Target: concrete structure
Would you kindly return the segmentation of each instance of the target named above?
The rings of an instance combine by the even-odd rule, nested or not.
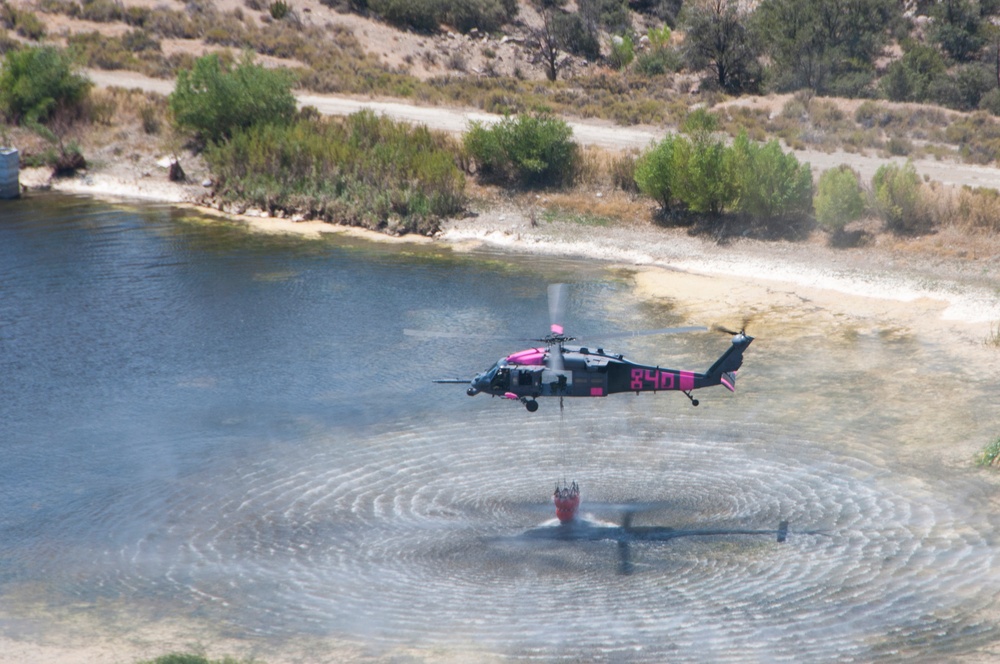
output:
[[[19,177],[19,154],[17,149],[5,147],[0,147],[0,199],[9,199],[18,198],[20,194]]]

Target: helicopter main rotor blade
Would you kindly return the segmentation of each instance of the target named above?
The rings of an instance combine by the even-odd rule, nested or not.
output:
[[[432,382],[442,384],[463,384],[468,385],[471,381],[468,379],[452,378],[447,379],[433,379]]]

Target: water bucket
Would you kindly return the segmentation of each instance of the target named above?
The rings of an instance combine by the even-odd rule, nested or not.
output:
[[[0,199],[9,199],[18,198],[20,193],[19,180],[19,151],[13,148],[0,147]]]

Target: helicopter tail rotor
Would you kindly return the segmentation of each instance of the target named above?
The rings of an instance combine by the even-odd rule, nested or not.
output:
[[[713,325],[711,329],[714,331],[730,335],[735,337],[738,336],[746,336],[746,329],[752,321],[752,317],[748,315],[744,317],[741,323],[739,332],[718,324]]]

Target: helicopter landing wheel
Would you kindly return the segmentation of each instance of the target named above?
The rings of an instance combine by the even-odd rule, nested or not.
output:
[[[691,395],[690,391],[683,391],[684,395],[688,397],[694,407],[699,405],[699,400],[695,398]]]
[[[528,412],[534,412],[538,410],[539,406],[538,402],[534,400],[529,400],[525,402],[525,406]]]

